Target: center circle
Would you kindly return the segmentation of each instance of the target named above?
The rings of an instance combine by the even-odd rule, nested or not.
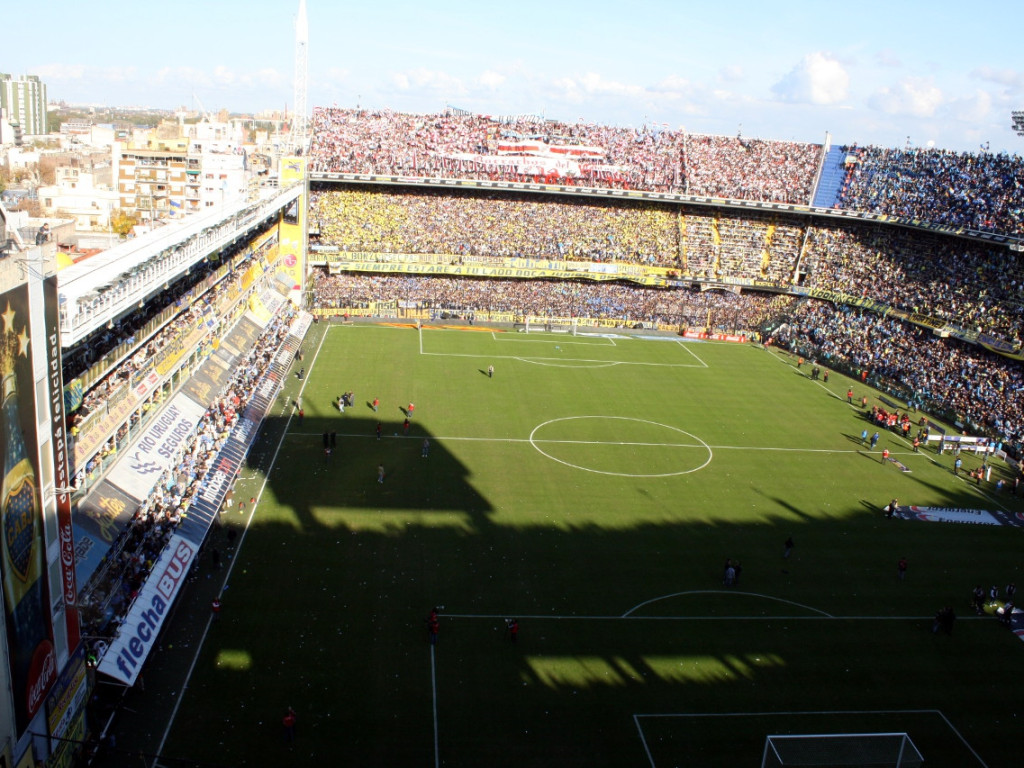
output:
[[[531,445],[545,457],[569,467],[598,474],[626,477],[671,477],[695,472],[707,466],[713,456],[710,446],[698,437],[679,428],[652,421],[628,417],[608,416],[572,416],[545,421],[534,428],[529,437]]]

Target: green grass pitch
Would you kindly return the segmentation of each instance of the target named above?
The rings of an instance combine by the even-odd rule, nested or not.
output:
[[[306,379],[291,377],[239,484],[239,497],[258,496],[256,514],[224,517],[241,532],[225,566],[224,610],[205,635],[201,649],[164,649],[151,675],[196,660],[162,751],[168,759],[188,756],[219,765],[757,767],[766,734],[907,731],[931,766],[1017,766],[1024,751],[1024,644],[990,617],[975,618],[967,606],[972,587],[1021,580],[1020,529],[886,520],[879,509],[894,496],[903,504],[1024,511],[1021,499],[977,488],[950,473],[950,457],[918,452],[888,432],[873,454],[859,444],[866,421],[846,401],[847,378],[814,381],[789,357],[750,346],[646,339],[320,323],[304,343]],[[947,604],[961,617],[951,637],[931,633],[932,615]],[[287,705],[299,712],[296,740],[286,744],[280,721]],[[722,586],[726,557],[743,564],[738,586]],[[430,646],[425,618],[440,605],[438,644]],[[337,432],[336,453],[324,457],[322,433]],[[878,460],[885,446],[912,471]],[[339,413],[337,398],[352,389],[356,405]],[[519,641],[512,644],[504,619],[519,618]],[[897,580],[898,558],[910,560],[907,580]],[[300,395],[305,415],[300,423],[291,406]],[[407,436],[403,424],[409,403],[416,405]],[[782,543],[792,535],[796,548],[784,560]],[[855,383],[856,398],[877,395]]]

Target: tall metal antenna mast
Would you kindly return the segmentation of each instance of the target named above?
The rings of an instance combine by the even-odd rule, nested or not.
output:
[[[305,154],[308,139],[307,108],[308,73],[308,23],[305,0],[299,0],[299,9],[296,21],[295,48],[295,60],[293,114],[291,136],[292,150]]]

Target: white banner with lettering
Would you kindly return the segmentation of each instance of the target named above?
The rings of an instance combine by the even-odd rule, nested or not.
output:
[[[107,480],[140,502],[147,498],[163,472],[172,466],[186,442],[205,412],[205,408],[182,393],[172,399],[163,410],[152,419],[141,436],[119,460]]]
[[[155,644],[164,621],[181,587],[185,582],[191,565],[198,551],[197,546],[174,533],[169,541],[120,627],[118,633],[101,657],[97,668],[99,672],[106,674],[130,686],[134,684],[148,655]]]

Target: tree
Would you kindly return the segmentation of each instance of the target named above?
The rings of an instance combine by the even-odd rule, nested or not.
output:
[[[111,213],[111,229],[122,238],[127,236],[138,222],[136,212],[118,208]]]

